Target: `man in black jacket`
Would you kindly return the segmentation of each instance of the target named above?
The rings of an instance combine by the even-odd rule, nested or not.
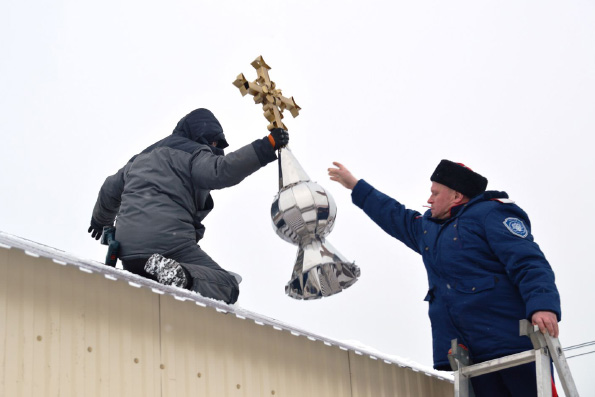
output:
[[[239,292],[238,282],[234,276],[223,269],[204,252],[197,243],[203,237],[205,229],[201,222],[213,208],[214,204],[210,191],[236,185],[249,175],[276,159],[275,151],[286,145],[289,139],[287,131],[280,129],[273,129],[269,135],[226,155],[223,151],[228,145],[220,123],[208,109],[196,109],[180,120],[172,134],[150,146],[134,157],[116,173],[108,177],[101,188],[93,212],[89,233],[98,240],[104,226],[112,226],[117,217],[116,239],[120,242],[120,257],[124,269],[168,285],[174,285],[193,290],[205,296],[231,303],[236,302]]]

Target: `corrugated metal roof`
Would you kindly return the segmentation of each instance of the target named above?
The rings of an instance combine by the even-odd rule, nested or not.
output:
[[[195,292],[175,287],[162,285],[152,280],[136,275],[124,270],[107,266],[99,262],[87,259],[20,237],[0,231],[0,248],[13,249],[19,249],[29,256],[47,258],[60,265],[77,267],[81,271],[87,273],[98,273],[111,280],[122,280],[127,282],[130,288],[146,288],[159,295],[167,294],[172,296],[179,301],[191,301],[200,306],[211,308],[222,314],[232,314],[240,319],[249,320],[259,325],[272,327],[276,330],[287,331],[298,338],[302,336],[312,341],[320,341],[329,346],[335,346],[346,351],[351,351],[358,355],[365,355],[374,360],[381,360],[387,363],[410,369],[438,379],[453,382],[453,376],[447,372],[436,371],[430,368],[390,355],[384,354],[369,348],[354,345],[315,334],[300,328],[254,312],[247,310],[236,305],[229,305],[223,302],[203,297]]]

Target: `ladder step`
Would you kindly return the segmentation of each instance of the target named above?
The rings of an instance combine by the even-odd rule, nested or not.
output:
[[[474,377],[493,372],[499,371],[503,369],[521,365],[535,361],[535,351],[533,350],[523,352],[511,355],[464,367],[461,370],[461,375],[468,377]]]

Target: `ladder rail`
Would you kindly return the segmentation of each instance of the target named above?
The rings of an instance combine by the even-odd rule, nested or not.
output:
[[[564,392],[567,397],[572,397],[579,396],[578,392],[565,356],[559,340],[556,338],[546,337],[546,341],[553,361],[562,384]]]

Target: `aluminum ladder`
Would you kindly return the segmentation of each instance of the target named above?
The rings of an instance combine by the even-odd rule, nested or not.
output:
[[[535,349],[475,364],[471,363],[467,350],[458,345],[457,339],[451,340],[451,350],[448,355],[449,361],[454,373],[455,397],[475,397],[470,380],[473,377],[536,361],[536,377],[538,397],[552,397],[551,376],[551,368],[550,364],[552,360],[555,366],[566,397],[579,397],[578,393],[559,340],[546,333],[545,335],[540,332],[538,326],[533,326],[528,320],[524,319],[520,321],[520,335],[529,337]]]

